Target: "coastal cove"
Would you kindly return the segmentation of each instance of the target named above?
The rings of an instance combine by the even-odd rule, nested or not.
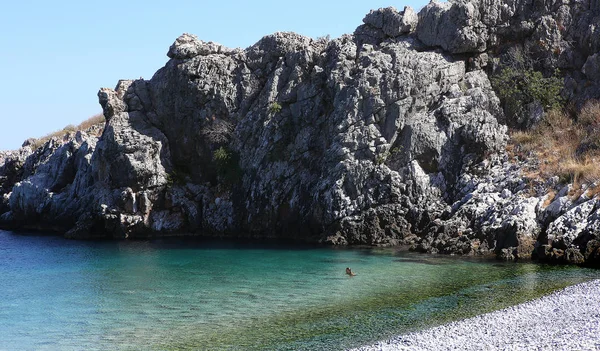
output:
[[[28,236],[0,230],[0,331],[3,349],[120,350],[220,349],[281,350],[348,349],[401,334],[499,309],[536,298],[569,285],[600,278],[600,271],[568,266],[491,261],[487,259],[424,255],[390,249],[339,248],[225,241],[182,238],[136,241],[73,241],[53,236]],[[350,267],[358,274],[354,277],[345,276],[344,267]]]
[[[0,108],[4,115],[0,144],[10,145],[4,134],[29,135],[17,149],[0,151],[0,351],[27,350],[43,351],[340,350],[364,351],[433,350],[600,350],[600,0],[456,0],[421,2],[344,2],[279,4],[210,2],[119,4],[6,4],[9,55]],[[81,93],[88,85],[98,86],[96,114],[43,135],[35,128],[74,114]],[[236,38],[257,36],[242,46],[218,40],[229,29]],[[344,34],[323,31],[321,25],[338,28],[349,19],[357,22]],[[164,48],[158,62],[143,52],[143,43]],[[345,14],[355,5],[365,10],[363,19]],[[270,35],[258,28],[270,21],[278,24]],[[126,48],[115,45],[125,38]],[[142,66],[152,70],[138,75]]]

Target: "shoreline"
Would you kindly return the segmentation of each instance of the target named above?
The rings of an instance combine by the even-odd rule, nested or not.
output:
[[[600,350],[600,309],[600,279],[570,286],[529,302],[470,318],[415,332],[397,336],[387,340],[357,348],[350,351],[433,350],[592,350]]]

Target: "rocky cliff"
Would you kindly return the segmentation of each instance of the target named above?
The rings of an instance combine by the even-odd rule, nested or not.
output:
[[[534,57],[538,70],[550,72],[559,67],[565,82],[564,97],[576,103],[600,96],[600,2],[594,1],[460,0],[426,5],[418,14],[407,6],[402,12],[390,7],[370,12],[352,35],[316,40],[291,33],[271,34],[245,50],[231,49],[183,33],[168,50],[169,61],[149,80],[122,80],[114,89],[101,89],[98,95],[107,121],[100,139],[82,131],[61,140],[53,139],[34,151],[29,144],[17,151],[0,153],[0,226],[59,230],[70,238],[127,238],[163,235],[207,235],[287,238],[336,244],[409,245],[420,251],[467,254],[492,253],[507,259],[529,256],[580,263],[600,260],[600,204],[596,198],[567,196],[568,184],[548,206],[545,195],[533,193],[521,173],[521,164],[508,161],[506,149],[508,123],[489,79],[503,54],[515,47],[524,48]],[[563,187],[553,178],[548,187]]]

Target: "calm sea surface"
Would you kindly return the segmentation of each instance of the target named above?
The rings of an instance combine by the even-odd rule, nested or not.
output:
[[[487,260],[422,255],[387,249],[341,249],[263,244],[238,244],[229,242],[183,239],[116,242],[80,242],[49,236],[24,236],[0,230],[0,350],[339,350],[367,343],[394,335],[501,308],[540,296],[567,285],[600,278],[600,271],[573,267],[540,265],[528,263],[499,263]],[[358,274],[353,278],[344,274],[345,267],[350,267]]]

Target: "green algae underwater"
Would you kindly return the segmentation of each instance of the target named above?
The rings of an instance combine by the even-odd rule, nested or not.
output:
[[[423,255],[391,249],[364,248],[356,249],[190,239],[169,239],[145,241],[81,242],[46,236],[25,236],[0,230],[0,349],[79,350],[342,350],[401,334],[499,309],[535,298],[572,284],[600,278],[598,270],[564,266],[551,266],[532,263],[501,263],[486,259]],[[348,266],[358,274],[352,278],[344,273]]]

